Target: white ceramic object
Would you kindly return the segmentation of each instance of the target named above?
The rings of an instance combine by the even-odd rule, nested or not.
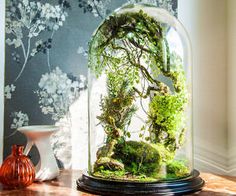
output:
[[[39,152],[40,158],[38,163],[36,167],[35,166],[36,172],[36,181],[40,181],[51,180],[55,178],[59,175],[59,169],[52,149],[50,143],[50,137],[54,132],[59,130],[59,127],[55,126],[47,125],[37,125],[33,126],[26,126],[18,128],[17,130],[22,133],[27,137],[27,144],[23,153],[27,155],[30,151],[34,144],[37,148]]]

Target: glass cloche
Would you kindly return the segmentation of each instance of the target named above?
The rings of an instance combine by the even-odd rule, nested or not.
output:
[[[152,6],[137,4],[131,4],[118,9],[104,20],[92,36],[89,48],[89,157],[88,173],[83,175],[85,179],[80,179],[79,186],[86,189],[83,185],[87,183],[86,178],[101,184],[96,187],[93,183],[87,184],[87,189],[93,190],[111,183],[118,183],[117,190],[122,189],[122,183],[127,185],[123,189],[130,183],[140,188],[144,184],[160,184],[190,180],[198,176],[198,172],[193,167],[192,122],[192,97],[191,52],[190,43],[186,31],[178,20],[166,11]],[[201,179],[196,186],[199,190],[203,183]]]

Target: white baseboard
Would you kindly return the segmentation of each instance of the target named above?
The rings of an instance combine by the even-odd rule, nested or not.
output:
[[[195,168],[199,170],[199,171],[213,173],[217,174],[226,175],[228,174],[228,168],[224,165],[220,165],[216,162],[212,162],[212,160],[206,158],[206,157],[204,158],[200,156],[195,155],[194,162]]]
[[[204,148],[204,146],[213,146],[208,144],[207,145],[199,144],[199,143],[195,145],[194,162],[195,168],[203,172],[208,172],[217,174],[224,175],[236,176],[236,149],[232,150],[228,153],[226,148],[224,152],[218,150],[220,149],[214,148]]]
[[[229,154],[229,175],[231,175],[236,176],[236,148],[232,149],[230,149]]]
[[[206,172],[214,173],[224,175],[228,174],[227,155],[226,153],[225,156],[218,154],[218,152],[213,152],[208,149],[203,148],[198,146],[195,146],[194,162],[195,168],[201,171]]]

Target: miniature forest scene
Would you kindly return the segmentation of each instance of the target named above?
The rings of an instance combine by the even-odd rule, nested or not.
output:
[[[105,90],[99,97],[99,112],[96,113],[95,118],[96,123],[90,126],[90,134],[96,134],[96,127],[100,127],[105,137],[103,143],[95,149],[90,148],[90,154],[94,153],[94,161],[90,159],[91,163],[89,171],[90,175],[96,177],[110,180],[144,182],[151,182],[184,178],[190,175],[192,171],[191,160],[183,154],[179,156],[182,149],[186,148],[186,138],[187,134],[190,130],[188,121],[189,115],[188,110],[191,100],[185,67],[183,51],[178,53],[179,48],[183,48],[180,37],[174,27],[173,27],[159,19],[155,14],[156,9],[161,13],[166,11],[150,6],[135,5],[128,5],[116,11],[104,20],[94,34],[90,43],[89,54],[89,66],[91,74],[96,78],[94,79],[105,78]],[[92,92],[89,99],[93,99]],[[176,39],[181,41],[175,43]]]

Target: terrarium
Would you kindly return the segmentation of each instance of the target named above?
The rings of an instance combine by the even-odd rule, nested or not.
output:
[[[191,47],[186,31],[179,21],[165,10],[151,6],[139,4],[122,6],[103,21],[92,36],[89,48],[89,76],[89,107],[89,157],[88,170],[78,182],[79,187],[102,195],[123,194],[160,194],[183,193],[198,190],[203,186],[203,181],[198,177],[199,173],[193,169],[192,120],[192,104]]]

